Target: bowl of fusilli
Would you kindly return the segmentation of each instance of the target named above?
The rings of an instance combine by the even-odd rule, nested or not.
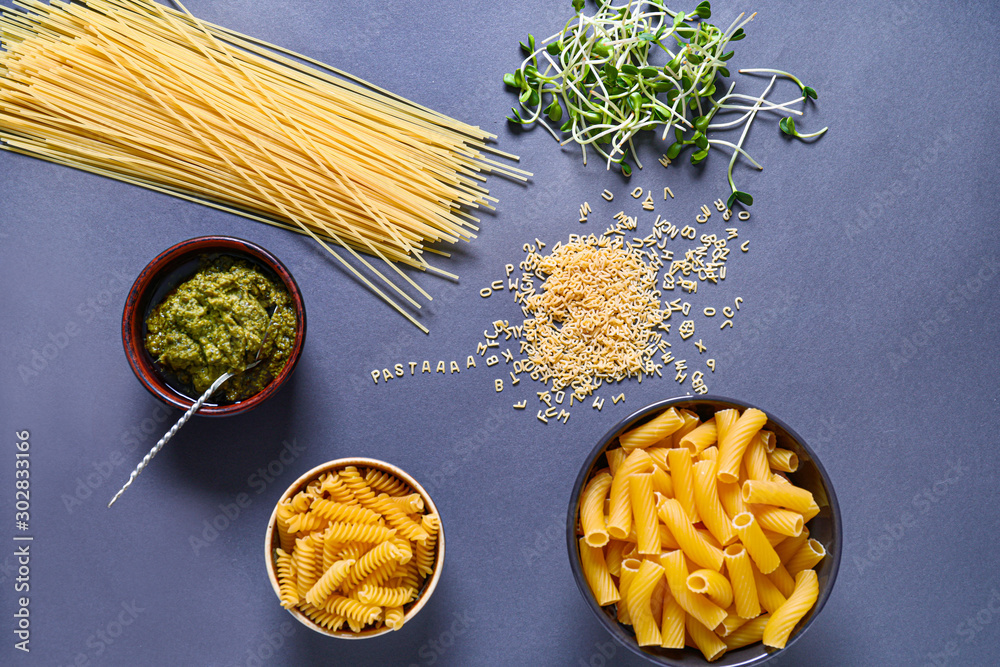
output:
[[[281,605],[306,626],[320,634],[343,639],[365,639],[391,632],[410,620],[427,604],[440,578],[445,552],[444,530],[436,507],[424,488],[406,472],[390,464],[370,458],[344,458],[319,465],[301,476],[285,491],[271,515],[265,539],[265,554],[268,576]]]

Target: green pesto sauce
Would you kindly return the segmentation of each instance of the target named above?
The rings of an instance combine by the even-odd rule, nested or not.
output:
[[[272,282],[250,263],[230,257],[222,257],[205,263],[193,277],[180,285],[152,310],[147,320],[146,348],[156,361],[174,373],[181,382],[194,388],[195,395],[201,395],[224,373],[244,370],[256,357],[269,322],[268,311],[275,305],[273,323],[260,357],[266,360],[250,371],[229,379],[213,396],[234,403],[258,393],[279,374],[290,357],[298,325],[291,299],[286,290]]]

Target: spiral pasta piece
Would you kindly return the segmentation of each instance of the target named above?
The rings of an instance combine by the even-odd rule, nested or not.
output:
[[[295,537],[291,532],[289,528],[289,521],[296,512],[290,502],[284,501],[278,505],[276,513],[276,524],[279,536],[279,542],[282,550],[290,554],[294,546]]]
[[[424,502],[421,496],[415,493],[402,496],[395,496],[388,494],[392,502],[403,511],[408,514],[417,514],[423,512],[425,508]]]
[[[299,601],[299,596],[295,580],[293,560],[290,554],[279,548],[277,551],[277,569],[278,575],[281,605],[287,609],[295,606]]]
[[[354,505],[359,504],[350,488],[346,486],[337,474],[333,473],[328,473],[323,480],[321,486],[321,490],[328,494],[330,500],[343,504]]]
[[[381,617],[382,610],[379,606],[366,604],[354,599],[338,595],[332,595],[324,607],[329,612],[335,614],[344,616],[349,620],[354,620],[362,626],[373,622]]]
[[[388,607],[400,607],[409,602],[415,597],[416,591],[408,587],[400,587],[392,588],[369,585],[364,585],[358,593],[358,600],[364,603]]]
[[[433,572],[436,555],[436,550],[437,536],[439,525],[439,518],[435,515],[425,515],[422,521],[422,526],[428,534],[428,538],[422,542],[416,542],[414,549],[414,557],[418,573],[428,576]]]
[[[373,502],[371,507],[382,514],[385,518],[388,524],[397,529],[407,539],[418,542],[425,541],[428,537],[426,530],[407,516],[405,512],[396,505],[388,495],[382,493]]]
[[[376,496],[375,492],[371,489],[360,474],[355,466],[349,466],[338,473],[345,486],[349,489],[358,503],[370,509],[376,509],[373,506]]]
[[[317,608],[307,603],[303,603],[299,608],[306,616],[321,626],[331,631],[336,631],[340,629],[346,620],[344,616],[332,613],[324,609]]]
[[[392,561],[398,561],[400,554],[395,545],[390,542],[383,542],[362,556],[354,565],[348,577],[345,582],[347,586],[351,587],[355,586],[380,566]]]
[[[293,558],[297,575],[297,590],[300,598],[304,598],[306,594],[315,583],[319,576],[316,565],[316,551],[315,540],[312,534],[302,538],[297,539],[294,547]]]
[[[379,543],[387,541],[396,534],[396,530],[384,526],[372,524],[362,524],[338,522],[332,522],[329,527],[325,538],[343,542],[355,541],[369,543]]]
[[[370,487],[376,491],[385,493],[391,496],[404,496],[411,492],[409,486],[402,481],[384,472],[374,469],[370,469],[365,475],[364,480]]]
[[[378,523],[381,518],[379,514],[359,505],[351,505],[321,498],[314,501],[311,510],[313,514],[328,520],[355,523]]]
[[[401,628],[403,624],[405,614],[401,607],[393,607],[385,610],[385,625],[395,631]]]
[[[306,594],[305,598],[307,602],[317,607],[322,607],[333,592],[347,577],[355,563],[355,560],[343,560],[336,562],[328,568]]]
[[[298,533],[309,532],[325,528],[329,522],[323,517],[311,512],[294,515],[289,521],[289,531],[292,533]]]

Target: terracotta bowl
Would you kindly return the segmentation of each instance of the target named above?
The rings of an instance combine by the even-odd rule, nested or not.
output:
[[[377,469],[401,480],[424,499],[426,513],[440,514],[429,494],[415,479],[397,466],[375,459],[358,457],[339,459],[322,464],[308,471],[291,484],[281,497],[279,503],[293,496],[322,474],[351,466]],[[437,540],[433,573],[426,579],[417,599],[406,605],[404,624],[410,622],[425,606],[433,594],[441,577],[445,554],[445,529],[442,521]],[[280,591],[277,574],[276,551],[280,546],[277,525],[277,505],[270,517],[265,537],[265,560],[268,577],[276,596],[280,599]],[[298,621],[315,632],[331,637],[353,640],[375,638],[394,631],[387,627],[364,630],[358,633],[348,630],[331,631],[318,625],[297,609],[288,610]]]
[[[645,407],[622,420],[600,439],[585,461],[575,483],[570,500],[567,519],[567,535],[570,563],[576,583],[588,606],[605,629],[630,651],[654,664],[669,667],[740,666],[760,665],[790,647],[802,637],[822,610],[832,591],[841,560],[843,532],[839,507],[830,477],[812,451],[798,434],[763,408],[769,419],[763,429],[775,432],[778,447],[794,451],[800,461],[797,471],[788,475],[793,484],[812,492],[822,511],[809,522],[810,537],[825,545],[827,554],[815,568],[819,584],[819,596],[814,606],[796,627],[784,650],[767,648],[761,642],[726,652],[720,659],[709,664],[697,649],[667,649],[639,646],[631,626],[620,624],[616,619],[614,606],[600,607],[591,592],[580,563],[577,524],[580,496],[593,471],[606,466],[605,450],[616,443],[619,434],[644,422],[670,407],[692,410],[705,420],[719,410],[731,408],[742,410],[752,406],[742,401],[708,395],[695,398],[688,396],[664,400]]]
[[[163,300],[168,293],[196,273],[203,257],[232,256],[249,261],[277,284],[282,284],[290,296],[298,319],[298,328],[291,354],[281,373],[258,393],[235,403],[206,403],[196,414],[214,417],[229,416],[246,412],[256,407],[273,395],[285,384],[293,372],[301,355],[306,333],[306,315],[302,295],[296,282],[284,264],[264,248],[245,240],[222,236],[204,236],[183,241],[162,252],[148,264],[138,276],[127,297],[122,318],[122,337],[126,357],[139,382],[156,398],[182,410],[188,410],[197,398],[185,393],[179,383],[171,381],[169,372],[158,366],[145,347],[146,319],[150,310]]]

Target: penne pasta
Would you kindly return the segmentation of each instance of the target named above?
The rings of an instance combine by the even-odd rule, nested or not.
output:
[[[604,504],[608,497],[612,481],[612,476],[608,471],[602,470],[595,475],[586,486],[580,501],[580,524],[587,543],[590,547],[601,547],[608,543],[609,537],[606,525],[604,510]]]
[[[695,494],[693,478],[692,459],[690,452],[685,449],[673,449],[669,451],[668,458],[670,466],[670,472],[673,486],[674,496],[680,503],[691,522],[696,523],[700,521],[695,503]]]
[[[714,661],[721,657],[727,650],[727,645],[717,634],[689,615],[686,620],[686,628],[694,644],[702,653],[705,659],[710,662]]]
[[[800,571],[813,568],[826,555],[826,551],[823,545],[815,539],[808,539],[792,556],[788,561],[786,565],[788,571],[792,576],[796,576]]]
[[[698,427],[701,423],[700,417],[695,412],[688,410],[680,410],[680,414],[684,419],[684,423],[671,437],[669,446],[673,448],[679,447],[680,440],[689,433]]]
[[[695,500],[698,513],[706,527],[722,546],[732,543],[737,537],[730,520],[723,508],[719,498],[716,476],[716,463],[712,461],[701,461],[693,465]]]
[[[801,534],[805,523],[803,515],[799,513],[769,505],[748,505],[749,509],[755,516],[763,529],[789,537],[795,537]]]
[[[753,504],[774,505],[802,513],[810,509],[815,503],[813,496],[808,490],[800,488],[786,482],[748,480],[742,484],[741,496],[744,503]]]
[[[660,442],[672,434],[684,425],[684,419],[675,408],[670,408],[651,420],[620,435],[619,439],[622,449],[628,453],[637,448],[645,448]]]
[[[706,448],[716,443],[718,438],[715,418],[713,417],[682,437],[678,441],[678,446],[689,450],[692,455],[697,455]]]
[[[662,554],[660,558],[671,594],[686,613],[694,617],[707,627],[715,628],[722,622],[727,614],[725,610],[711,602],[706,596],[690,592],[687,587],[686,581],[689,573],[684,554],[680,549],[672,552]]]
[[[752,439],[745,452],[743,462],[746,472],[747,479],[766,481],[770,479],[771,471],[764,436],[762,435],[766,432],[760,431]]]
[[[749,512],[745,512],[736,516],[732,521],[741,541],[750,557],[761,571],[766,574],[771,572],[780,565],[780,561],[774,549],[770,544],[761,529],[759,524],[753,514]]]
[[[717,571],[705,569],[701,569],[689,574],[686,581],[688,589],[692,592],[705,595],[711,602],[725,609],[729,608],[733,603],[734,594],[729,580]]]
[[[685,627],[686,613],[674,597],[668,585],[664,587],[661,608],[661,648],[684,648],[685,642]]]
[[[718,635],[724,638],[732,634],[733,632],[747,623],[749,619],[744,618],[737,614],[734,607],[730,607],[727,611],[727,616],[720,625],[715,630]]]
[[[651,608],[651,595],[658,582],[663,578],[664,568],[659,564],[650,560],[643,560],[637,572],[633,576],[626,592],[624,601],[634,630],[638,646],[659,646],[662,642],[659,626],[653,616]]]
[[[764,614],[754,619],[750,620],[728,635],[723,638],[729,650],[734,650],[761,641],[763,634],[765,628],[770,619],[770,614]]]
[[[610,490],[610,499],[611,503],[607,523],[607,529],[610,536],[616,539],[622,539],[627,536],[632,522],[631,506],[629,500],[629,488],[628,479],[631,475],[650,471],[652,462],[649,456],[641,449],[635,449],[626,458],[614,474]]]
[[[766,414],[754,408],[748,408],[744,412],[731,427],[727,428],[725,436],[719,438],[719,467],[717,475],[720,481],[727,482],[738,482],[740,465],[745,451],[754,435],[763,427],[767,420]]]
[[[617,602],[621,599],[620,593],[613,581],[605,559],[603,548],[588,545],[586,538],[581,538],[579,544],[581,564],[586,579],[599,605],[603,606]]]
[[[767,454],[769,464],[772,469],[788,473],[795,472],[798,468],[798,458],[796,454],[789,450],[775,448],[772,452]]]
[[[660,494],[665,497],[674,497],[673,484],[670,475],[658,466],[654,466],[652,473],[652,483],[654,492]]]
[[[754,564],[752,568],[760,606],[768,612],[773,613],[785,602],[786,598],[770,580],[767,576],[760,571]]]
[[[695,530],[680,504],[676,499],[664,499],[657,508],[660,519],[665,523],[671,534],[682,548],[684,553],[699,565],[717,571],[721,569],[723,558],[721,550],[711,544],[699,533]]]
[[[765,575],[786,598],[791,594],[794,588],[794,578],[788,571],[784,565],[779,565],[772,573]]]
[[[815,603],[818,596],[818,582],[816,573],[812,570],[803,570],[796,575],[794,591],[777,611],[773,612],[765,627],[762,637],[763,645],[777,648],[784,648],[794,627],[809,611]]]
[[[743,545],[738,543],[728,546],[724,551],[726,568],[729,575],[734,597],[736,613],[742,618],[747,619],[754,618],[760,614],[760,608],[752,566],[748,555]]]
[[[659,523],[654,503],[651,474],[647,473],[633,475],[629,479],[629,493],[631,508],[637,541],[637,550],[640,555],[658,555],[661,550]]]

